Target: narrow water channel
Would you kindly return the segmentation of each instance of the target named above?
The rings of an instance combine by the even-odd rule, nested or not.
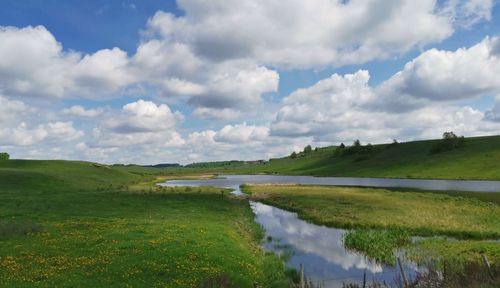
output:
[[[256,222],[264,228],[266,235],[265,249],[272,251],[279,255],[287,255],[287,265],[299,271],[301,263],[304,267],[304,271],[307,278],[324,287],[342,287],[342,283],[362,283],[365,272],[368,283],[374,280],[393,284],[399,275],[399,267],[391,267],[374,263],[362,255],[345,249],[342,241],[345,230],[326,227],[309,223],[298,218],[297,214],[268,205],[250,201],[251,207],[256,216]],[[413,278],[417,268],[410,263],[405,263],[406,274]]]

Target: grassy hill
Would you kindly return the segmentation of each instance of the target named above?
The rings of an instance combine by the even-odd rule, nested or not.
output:
[[[389,144],[373,145],[370,152],[339,155],[335,153],[337,147],[332,146],[318,149],[307,153],[299,153],[296,158],[287,157],[276,159],[271,159],[267,164],[241,166],[234,169],[236,173],[273,173],[295,175],[336,176],[375,177],[403,178],[467,179],[494,180],[500,180],[500,136],[465,138],[463,145],[453,150],[436,153],[430,153],[440,140],[430,140],[401,143],[394,145]]]

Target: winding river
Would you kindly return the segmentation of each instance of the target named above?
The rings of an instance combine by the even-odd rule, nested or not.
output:
[[[250,201],[251,207],[256,217],[255,221],[264,228],[267,239],[264,244],[264,248],[279,255],[287,254],[287,266],[299,270],[301,264],[305,266],[304,271],[307,278],[323,287],[342,287],[342,283],[362,283],[365,274],[368,284],[373,280],[389,283],[393,283],[399,276],[399,268],[382,265],[372,262],[362,255],[345,249],[342,243],[345,230],[316,225],[299,219],[296,213],[289,212],[266,204]],[[197,180],[172,180],[158,185],[171,187],[180,186],[210,186],[233,189],[235,194],[241,194],[239,186],[246,183],[284,183],[377,187],[401,187],[425,190],[441,190],[487,192],[500,192],[500,181],[427,180],[370,178],[334,177],[289,176],[261,175],[224,175],[220,178]],[[414,277],[418,268],[410,263],[406,263],[403,268],[409,277]]]

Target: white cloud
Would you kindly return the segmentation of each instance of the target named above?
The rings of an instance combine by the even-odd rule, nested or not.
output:
[[[229,108],[224,108],[220,109],[216,108],[198,107],[193,111],[192,115],[198,118],[205,119],[212,119],[225,120],[237,118],[243,114],[237,110]]]
[[[214,140],[220,142],[239,143],[243,143],[251,141],[259,141],[266,140],[269,134],[269,128],[265,127],[250,125],[244,123],[237,125],[226,125],[219,131],[214,135]]]
[[[49,138],[55,140],[67,142],[75,140],[81,138],[84,134],[83,132],[78,130],[73,127],[73,122],[52,122],[46,124],[45,129]]]
[[[176,78],[172,78],[164,81],[163,84],[166,93],[174,95],[189,96],[198,95],[202,94],[206,92],[206,88],[199,84]]]
[[[129,84],[132,80],[127,70],[128,60],[126,53],[117,48],[100,50],[93,54],[81,56],[78,52],[64,51],[62,46],[46,28],[42,26],[20,28],[0,26],[0,92],[7,96],[52,97],[74,97],[81,96],[89,98],[101,98],[113,93]]]
[[[62,110],[62,114],[80,117],[91,117],[89,118],[95,117],[101,115],[104,111],[104,109],[102,108],[90,109],[86,109],[82,106],[78,105],[75,105],[68,108]]]
[[[114,119],[108,120],[107,125],[113,132],[126,134],[127,133],[153,132],[173,129],[178,121],[183,119],[182,113],[176,112],[172,112],[169,107],[165,104],[156,105],[155,103],[150,101],[138,100],[138,101],[126,104],[123,107],[120,115]]]
[[[469,48],[462,48],[455,51],[449,51],[433,49],[426,51],[413,60],[407,63],[404,68],[380,86],[380,94],[388,94],[387,97],[405,97],[406,101],[409,97],[432,100],[451,100],[469,98],[500,91],[500,82],[497,77],[500,73],[500,53],[495,52],[500,43],[500,38],[488,38]]]
[[[68,89],[73,90],[75,94],[81,94],[87,98],[94,98],[98,99],[102,97],[102,94],[106,95],[111,94],[131,84],[136,80],[128,70],[129,60],[126,53],[118,48],[100,50],[93,54],[84,56],[78,63],[70,68],[70,75],[73,82]]]
[[[149,35],[156,33],[164,38],[192,46],[197,55],[215,61],[234,59],[252,58],[259,62],[282,67],[297,67],[308,68],[320,66],[358,63],[407,51],[413,47],[443,40],[453,33],[453,18],[439,11],[435,0],[413,1],[339,1],[317,0],[303,1],[297,0],[287,1],[286,5],[279,1],[222,1],[180,0],[177,4],[185,11],[185,15],[178,17],[159,11],[148,23]]]
[[[12,118],[21,116],[28,112],[32,112],[33,108],[27,106],[24,102],[16,100],[10,100],[0,95],[0,124],[4,124],[6,122],[10,122],[13,120]]]
[[[310,136],[337,130],[342,129],[344,121],[350,121],[354,120],[354,126],[357,123],[355,119],[350,119],[350,116],[355,114],[357,109],[359,109],[374,97],[371,89],[368,85],[369,75],[368,71],[361,70],[353,74],[349,74],[342,76],[335,74],[329,78],[320,81],[309,88],[299,89],[283,99],[283,106],[278,112],[275,120],[271,125],[271,134],[281,136]]]
[[[454,0],[450,0],[446,2],[442,13],[447,14],[455,20],[458,24],[467,28],[473,25],[482,20],[491,20],[491,15],[492,9],[494,5],[494,0],[470,0],[466,1]]]
[[[172,112],[166,104],[162,104],[158,105],[151,101],[139,100],[125,105],[117,112],[100,126],[93,129],[93,141],[87,144],[90,148],[103,147],[123,147],[123,149],[136,149],[135,145],[144,145],[144,149],[151,146],[162,147],[180,146],[185,142],[176,130],[177,123],[183,119],[183,115],[179,112]]]
[[[69,142],[81,138],[84,134],[83,132],[75,129],[72,122],[52,122],[45,124],[41,124],[35,127],[31,128],[24,122],[22,122],[18,125],[11,128],[8,127],[0,128],[0,146],[6,146],[10,145],[19,146],[41,145],[45,142],[56,141]]]
[[[391,109],[392,99],[388,99],[386,95],[378,95],[379,90],[371,88],[368,84],[369,75],[367,71],[361,70],[355,73],[342,76],[336,74],[329,78],[320,81],[311,87],[298,90],[283,99],[283,104],[270,126],[271,135],[286,137],[308,136],[313,138],[315,142],[327,142],[331,143],[350,142],[358,138],[366,142],[387,142],[394,138],[405,140],[428,138],[438,138],[443,131],[452,131],[469,136],[482,135],[489,135],[498,133],[500,125],[487,121],[486,117],[494,118],[494,110],[488,114],[468,106],[460,106],[446,102],[428,101],[403,113],[397,109]],[[434,66],[434,70],[439,71],[440,67]],[[385,109],[373,109],[375,108],[385,107]],[[469,97],[475,97],[473,92]],[[431,80],[428,85],[433,85]]]

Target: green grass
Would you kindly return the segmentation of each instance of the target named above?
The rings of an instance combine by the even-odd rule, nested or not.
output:
[[[364,155],[344,155],[336,156],[334,152],[336,148],[332,146],[318,149],[307,154],[300,155],[294,159],[289,157],[274,159],[263,165],[243,165],[232,169],[232,173],[272,173],[292,175],[337,176],[370,177],[405,178],[463,179],[494,180],[500,180],[500,165],[498,161],[500,157],[500,136],[482,137],[466,138],[463,146],[451,151],[439,153],[429,153],[438,140],[415,141],[393,145],[373,145],[374,152]]]
[[[79,287],[83,286],[106,287],[196,287],[205,283],[217,283],[227,281],[238,287],[252,287],[254,282],[263,283],[271,287],[284,287],[287,282],[282,262],[276,256],[264,253],[259,246],[263,231],[253,222],[253,214],[247,202],[225,195],[227,191],[219,188],[157,188],[151,185],[153,176],[144,176],[130,171],[84,162],[52,161],[15,161],[0,162],[0,232],[0,287]]]
[[[444,194],[388,190],[371,188],[320,186],[292,185],[245,185],[242,190],[250,194],[252,199],[290,211],[297,212],[300,218],[319,224],[340,228],[355,229],[345,240],[348,248],[361,251],[376,259],[385,261],[393,253],[386,253],[390,246],[397,247],[403,243],[400,233],[393,234],[389,231],[406,231],[408,235],[432,236],[443,235],[455,237],[461,239],[474,239],[479,241],[470,241],[469,248],[475,245],[489,248],[484,251],[498,262],[500,258],[497,252],[491,249],[490,241],[485,239],[500,239],[500,207],[496,204],[468,198],[454,197]],[[478,259],[478,250],[468,249],[472,256]],[[386,235],[380,231],[389,230]],[[457,249],[461,244],[456,244]]]

